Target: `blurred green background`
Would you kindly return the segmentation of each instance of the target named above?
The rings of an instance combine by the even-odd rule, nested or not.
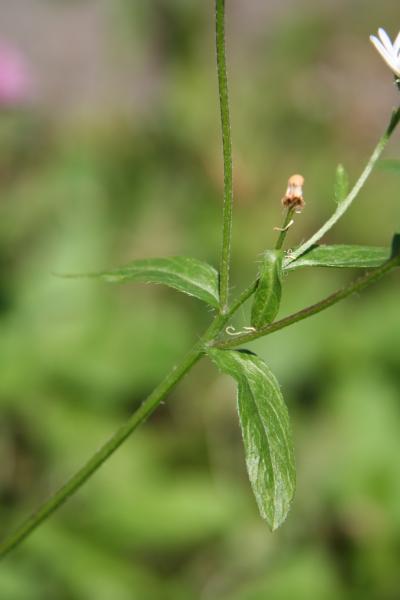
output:
[[[17,102],[4,101],[0,111],[0,497],[1,535],[5,535],[84,462],[137,406],[189,347],[212,317],[201,303],[164,288],[139,285],[115,286],[56,278],[54,272],[88,271],[120,265],[134,258],[179,254],[193,255],[217,265],[220,240],[222,171],[214,54],[213,2],[98,0],[1,2],[0,36],[19,51],[29,85]],[[400,349],[399,276],[396,272],[368,291],[322,314],[252,345],[278,376],[292,416],[298,468],[298,491],[286,525],[272,535],[260,518],[247,480],[236,414],[234,385],[204,360],[185,379],[157,412],[63,508],[0,565],[1,600],[243,600],[398,599],[400,595]],[[239,291],[254,277],[261,251],[276,238],[272,228],[282,221],[281,199],[289,176],[298,171],[306,176],[306,207],[289,233],[289,246],[307,238],[333,210],[332,189],[337,162],[344,162],[354,182],[399,98],[387,69],[367,39],[380,26],[399,28],[398,1],[231,1],[226,4],[236,191],[232,284]],[[399,174],[378,169],[346,218],[328,235],[326,242],[387,245],[400,222]],[[357,275],[353,272],[316,269],[297,271],[286,278],[281,315],[315,301]],[[400,144],[396,135],[385,156],[399,157]],[[235,325],[247,324],[244,309]]]

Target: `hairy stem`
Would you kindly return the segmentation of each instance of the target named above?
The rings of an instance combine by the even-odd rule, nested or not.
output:
[[[229,275],[231,247],[232,211],[233,198],[232,157],[225,49],[225,0],[216,0],[216,46],[223,146],[224,175],[223,237],[220,268],[220,305],[221,313],[178,366],[176,366],[154,390],[137,410],[87,462],[78,472],[74,475],[47,501],[0,544],[0,559],[17,546],[76,492],[122,444],[139,425],[149,417],[169,393],[202,356],[207,346],[212,345],[222,348],[231,348],[267,335],[320,312],[355,292],[360,291],[377,280],[399,264],[399,256],[395,257],[374,271],[362,277],[352,284],[316,304],[254,332],[241,335],[232,340],[217,342],[216,338],[220,335],[229,319],[254,292],[258,281],[253,282],[228,309]],[[290,262],[298,257],[325,234],[347,210],[364,184],[400,119],[400,108],[393,115],[390,125],[378,145],[360,178],[350,193],[328,221],[313,237],[291,254]],[[285,235],[281,235],[278,240],[277,247],[281,247]],[[287,214],[286,224],[290,221]]]
[[[77,491],[98,468],[114,453],[129,436],[158,406],[166,396],[202,356],[206,344],[221,332],[228,319],[245,299],[241,298],[229,312],[228,306],[229,276],[231,245],[233,191],[232,166],[232,155],[225,47],[225,0],[216,0],[216,40],[217,62],[223,148],[224,172],[223,239],[220,266],[220,300],[221,315],[215,319],[210,327],[181,363],[169,373],[125,424],[121,426],[105,444],[91,457],[87,463],[13,533],[0,544],[0,557],[4,556],[19,544],[45,520],[50,516],[72,495]]]
[[[84,466],[63,485],[47,501],[0,544],[0,558],[3,557],[19,544],[44,521],[56,511],[71,496],[81,487],[122,444],[138,426],[150,416],[168,394],[201,357],[204,351],[204,346],[217,334],[221,332],[229,316],[218,316],[199,341],[186,356],[179,365],[175,367],[153,391],[136,411],[88,461]]]
[[[231,245],[232,213],[233,195],[232,154],[225,46],[225,0],[216,0],[216,48],[223,148],[224,181],[223,235],[220,268],[220,299],[221,316],[217,317],[209,329],[189,353],[179,366],[172,370],[147,398],[140,407],[89,460],[83,467],[13,533],[0,544],[0,557],[5,555],[20,543],[84,484],[89,477],[112,455],[130,435],[157,407],[165,397],[199,359],[203,353],[205,344],[211,340],[216,334],[220,333],[232,312],[228,310],[229,276]]]
[[[292,207],[286,211],[286,214],[279,234],[275,247],[276,250],[280,250],[282,247],[286,237],[288,229],[295,211],[296,210]]]
[[[389,125],[384,134],[379,141],[362,173],[354,186],[347,196],[337,207],[333,214],[314,235],[292,252],[284,261],[284,266],[294,261],[316,243],[331,229],[350,207],[357,196],[363,187],[380,157],[384,149],[392,134],[395,130],[400,120],[400,107],[393,112]]]
[[[377,281],[390,271],[399,265],[399,257],[396,256],[385,263],[380,267],[364,275],[348,286],[336,292],[319,302],[273,323],[261,328],[257,331],[243,334],[232,339],[221,341],[215,341],[212,345],[221,349],[230,349],[247,343],[275,332],[314,315],[326,309],[354,293],[362,291],[363,289]]]
[[[219,283],[220,293],[220,302],[221,312],[225,313],[228,308],[229,284],[229,278],[231,247],[233,196],[232,151],[228,88],[226,61],[225,40],[225,0],[216,0],[216,46],[218,81],[223,148],[224,177],[223,231],[221,257],[220,260],[220,279]]]
[[[86,464],[34,513],[0,544],[0,559],[17,546],[76,492],[90,477],[122,444],[138,426],[150,416],[168,394],[202,356],[207,346],[211,345],[223,349],[229,349],[267,335],[286,327],[320,312],[352,294],[360,291],[378,280],[394,268],[400,264],[400,259],[398,254],[372,272],[365,275],[346,287],[323,300],[294,314],[251,333],[241,335],[232,340],[220,341],[216,339],[223,330],[229,319],[252,294],[256,286],[256,281],[252,284],[242,293],[226,315],[221,315],[216,318],[206,332],[178,366],[174,368],[154,390],[125,424],[121,426],[105,444],[92,456]]]
[[[201,357],[201,350],[197,345],[186,357],[178,367],[174,370],[159,384],[138,409],[88,461],[76,474],[72,477],[13,533],[0,544],[0,557],[4,556],[23,541],[26,537],[54,512],[72,495],[83,485],[86,481],[121,445],[128,437],[158,406],[162,400],[195,363]]]

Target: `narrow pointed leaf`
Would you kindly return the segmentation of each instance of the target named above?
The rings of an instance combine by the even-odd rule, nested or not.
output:
[[[345,169],[342,164],[339,164],[336,171],[335,183],[334,187],[334,191],[335,203],[340,204],[347,197],[349,190],[349,180],[348,175]]]
[[[291,270],[302,267],[326,267],[349,268],[370,268],[377,267],[390,258],[391,252],[391,248],[348,245],[335,245],[331,246],[323,245],[314,246],[294,261],[285,266],[285,270]]]
[[[218,281],[218,273],[212,266],[197,259],[185,257],[171,257],[165,258],[142,259],[133,261],[122,267],[107,271],[96,273],[66,275],[66,277],[90,277],[113,283],[142,282],[148,283],[163,284],[195,297],[207,303],[216,308],[219,306]]]
[[[268,250],[264,254],[259,276],[258,284],[254,297],[251,313],[251,325],[256,328],[260,328],[264,325],[271,323],[275,318],[279,310],[281,300],[282,284],[281,286],[282,274],[282,263],[283,255],[282,251]]]
[[[278,382],[265,363],[258,357],[248,352],[210,349],[209,356],[221,371],[232,376],[238,382],[238,410],[244,445],[247,468],[250,481],[261,515],[268,523],[272,530],[277,529],[283,522],[288,514],[295,489],[295,471],[294,454],[288,412]]]

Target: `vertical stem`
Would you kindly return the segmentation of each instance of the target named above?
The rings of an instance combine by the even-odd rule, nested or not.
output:
[[[220,292],[220,307],[222,313],[226,313],[228,305],[229,287],[229,277],[231,244],[233,193],[232,156],[231,133],[228,88],[226,62],[225,39],[225,0],[216,0],[216,47],[218,80],[220,108],[223,148],[224,176],[224,195],[223,218],[223,234],[221,255],[220,262],[220,280],[219,284]]]
[[[288,226],[293,216],[294,212],[295,212],[293,207],[292,207],[287,210],[278,239],[275,248],[276,250],[280,250],[282,247],[286,237],[288,229]]]

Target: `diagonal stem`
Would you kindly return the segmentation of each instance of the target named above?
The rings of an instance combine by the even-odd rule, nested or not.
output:
[[[253,333],[241,335],[234,339],[220,342],[214,341],[217,335],[221,333],[229,318],[246,300],[253,293],[256,283],[249,286],[238,299],[227,314],[217,317],[199,341],[178,366],[173,369],[148,397],[139,408],[89,460],[86,464],[34,513],[0,544],[0,559],[16,547],[61,506],[81,487],[122,444],[138,426],[150,416],[168,394],[202,356],[209,345],[224,349],[232,348],[272,333],[320,312],[352,294],[360,291],[369,285],[377,281],[387,273],[400,264],[399,256],[397,255],[377,269],[356,280],[353,284],[333,294],[322,301],[261,329]]]
[[[170,373],[154,390],[127,422],[120,427],[114,434],[88,461],[79,471],[75,474],[51,497],[34,513],[0,544],[0,559],[21,543],[24,539],[73,495],[87,480],[122,444],[137,427],[153,412],[163,399],[176,384],[199,359],[202,353],[201,348],[196,345],[177,368]]]
[[[164,380],[159,384],[135,412],[87,462],[87,463],[51,496],[47,501],[0,544],[0,559],[17,546],[62,505],[80,488],[123,443],[138,426],[150,416],[168,394],[203,355],[206,344],[220,332],[228,320],[228,316],[218,316],[199,341],[195,345],[178,366],[171,370]]]
[[[314,235],[296,249],[290,253],[284,262],[285,267],[307,251],[310,247],[316,243],[331,229],[350,207],[353,202],[363,187],[380,157],[386,145],[397,126],[400,120],[400,106],[392,115],[388,126],[384,134],[380,139],[369,160],[361,175],[348,195],[337,207],[333,214]]]
[[[321,302],[254,332],[239,336],[233,340],[219,342],[214,340],[222,331],[228,320],[253,293],[257,284],[257,280],[247,288],[228,310],[229,273],[231,245],[232,211],[233,198],[232,157],[225,49],[225,0],[216,0],[216,36],[218,79],[220,99],[224,165],[224,190],[223,237],[220,270],[221,315],[217,316],[209,328],[178,366],[174,368],[147,398],[139,408],[87,462],[78,472],[74,475],[47,501],[0,544],[0,559],[17,546],[76,492],[122,444],[138,426],[150,416],[168,394],[202,356],[210,344],[220,348],[231,348],[269,334],[318,313],[353,293],[360,291],[380,278],[400,263],[397,255],[379,268],[359,279],[348,287],[333,294]],[[328,230],[348,208],[363,185],[400,119],[400,108],[393,116],[389,127],[377,147],[361,177],[344,203],[346,207],[340,213],[336,211],[332,218],[307,242],[291,255],[291,262],[306,250]]]
[[[228,340],[216,341],[212,345],[221,349],[230,349],[250,342],[275,332],[314,315],[319,313],[354,293],[359,292],[380,279],[387,273],[400,265],[399,256],[395,256],[380,267],[364,275],[348,286],[336,292],[319,302],[280,320],[261,328],[254,332],[244,334]]]
[[[108,441],[91,457],[87,463],[13,533],[0,544],[0,559],[17,546],[86,482],[89,478],[122,444],[137,427],[152,413],[166,396],[201,357],[208,342],[221,332],[229,317],[233,312],[228,310],[229,276],[231,245],[232,213],[233,195],[232,154],[225,46],[225,0],[216,0],[216,48],[223,148],[224,178],[223,239],[220,266],[220,316],[216,318],[210,327],[181,363],[167,375],[125,424],[120,427]],[[240,303],[246,299],[242,296]]]
[[[216,44],[217,66],[221,124],[222,132],[223,152],[224,174],[224,193],[222,245],[220,263],[220,279],[219,283],[220,293],[220,307],[222,313],[226,313],[228,307],[229,285],[229,277],[231,250],[233,195],[232,150],[228,87],[226,61],[225,38],[225,0],[216,0]]]
[[[204,351],[204,347],[215,335],[221,331],[228,318],[229,270],[230,266],[233,190],[232,161],[232,154],[225,46],[225,0],[216,0],[216,41],[217,63],[223,148],[224,175],[223,235],[220,268],[220,306],[221,316],[217,317],[209,329],[178,367],[171,371],[169,375],[155,389],[128,421],[117,430],[114,434],[89,460],[84,466],[14,532],[0,544],[0,557],[4,556],[20,543],[84,484],[89,477],[115,452],[128,437],[156,408],[170,391],[200,358]]]

